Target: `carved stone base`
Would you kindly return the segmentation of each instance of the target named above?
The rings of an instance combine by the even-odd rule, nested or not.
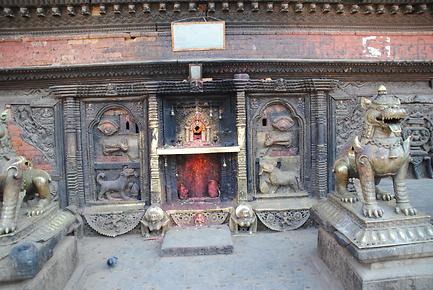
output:
[[[33,278],[29,280],[12,283],[1,284],[2,289],[15,290],[38,290],[59,289],[63,289],[72,275],[77,265],[78,260],[77,243],[77,237],[69,236],[64,238],[54,249],[54,252],[52,256],[44,265],[40,272]]]
[[[132,230],[137,226],[144,215],[145,211],[143,202],[139,204],[123,204],[109,205],[93,206],[85,209],[83,214],[89,226],[97,232],[102,235],[113,237],[124,234]]]
[[[414,216],[406,216],[402,214],[396,214],[394,210],[395,206],[395,201],[386,202],[384,201],[378,201],[379,205],[384,211],[383,217],[378,219],[364,217],[362,213],[362,202],[357,202],[353,204],[341,202],[334,194],[330,194],[327,200],[316,205],[312,210],[314,217],[326,228],[335,230],[344,236],[355,248],[360,249],[381,248],[387,246],[395,246],[433,242],[433,227],[430,221],[430,216],[420,213]]]
[[[353,204],[341,202],[337,196],[330,194],[327,200],[315,205],[312,209],[312,215],[320,224],[318,244],[319,254],[322,259],[341,281],[346,289],[430,289],[433,284],[433,230],[429,216],[419,213],[415,216],[406,216],[394,213],[395,201],[378,201],[379,206],[385,211],[382,218],[368,218],[363,216],[360,201]]]
[[[68,210],[60,210],[54,202],[44,213],[36,217],[19,217],[18,230],[10,234],[0,236],[0,276],[0,282],[4,283],[29,279],[35,277],[45,266],[46,262],[50,260],[53,255],[53,252],[57,247],[65,238],[65,236],[81,226],[81,219],[74,213]],[[24,214],[26,210],[22,209],[20,216]],[[17,287],[17,289],[26,289]]]
[[[374,290],[391,289],[400,290],[411,289],[424,290],[431,289],[433,282],[433,256],[420,258],[405,259],[397,258],[387,261],[368,262],[362,263],[355,258],[347,247],[345,247],[338,235],[326,231],[322,228],[319,229],[318,246],[319,256],[342,283],[345,289],[359,290],[363,289]],[[385,247],[390,254],[394,252],[395,247]],[[367,251],[375,251],[371,249]],[[430,255],[432,253],[430,248]]]
[[[300,197],[298,198],[288,198],[280,199],[276,198],[264,200],[258,200],[250,203],[260,221],[268,228],[275,231],[284,231],[293,230],[298,228],[305,224],[305,222],[310,218],[310,209],[316,200],[314,199],[306,197]]]
[[[259,200],[264,199],[278,199],[289,198],[304,197],[308,197],[308,193],[304,191],[301,191],[297,192],[285,193],[267,194],[257,194],[256,193],[255,198]]]
[[[212,226],[213,225],[220,225],[227,221],[229,215],[232,208],[222,208],[218,209],[214,209],[194,210],[196,209],[188,210],[168,210],[167,212],[173,221],[177,226],[192,226],[199,225],[196,223],[200,222],[199,226],[200,225]]]

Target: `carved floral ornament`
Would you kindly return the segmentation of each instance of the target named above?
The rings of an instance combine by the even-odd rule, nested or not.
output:
[[[102,235],[113,237],[127,233],[135,228],[143,217],[145,213],[143,204],[129,204],[119,205],[114,206],[108,205],[90,207],[86,208],[83,214],[88,225],[97,232]]]

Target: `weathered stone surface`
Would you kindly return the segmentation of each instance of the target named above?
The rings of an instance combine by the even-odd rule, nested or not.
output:
[[[63,289],[71,276],[77,264],[78,259],[77,246],[77,239],[73,236],[68,236],[61,241],[54,250],[53,256],[48,261],[37,275],[33,279],[16,283],[4,283],[0,284],[0,289],[17,290],[56,290]]]
[[[342,283],[346,289],[366,289],[371,290],[378,289],[415,289],[419,290],[424,289],[430,289],[433,284],[433,257],[408,259],[396,259],[391,261],[370,263],[361,263],[356,260],[348,250],[339,244],[333,235],[321,228],[319,229],[318,248],[319,256]]]
[[[182,228],[178,227],[173,228],[166,233],[161,248],[161,256],[186,256],[205,255],[228,254],[233,254],[233,244],[229,228],[225,225],[219,226],[195,227]]]
[[[66,235],[74,231],[80,227],[81,222],[74,213],[69,210],[60,210],[58,206],[53,204],[48,210],[39,216],[33,217],[22,218],[19,224],[24,227],[15,232],[0,236],[0,283],[30,279],[34,278],[44,267],[45,263],[51,259],[55,250]],[[24,215],[26,209],[22,209],[20,216]]]
[[[430,216],[420,213],[415,216],[406,216],[402,214],[396,214],[394,210],[395,206],[395,201],[378,201],[379,206],[383,209],[384,213],[382,218],[371,218],[365,217],[362,213],[362,202],[350,203],[343,203],[335,194],[330,194],[327,200],[313,207],[312,212],[313,217],[324,227],[331,230],[334,229],[345,236],[358,249],[365,249],[414,244],[418,244],[428,242],[433,242],[433,227],[430,221]]]

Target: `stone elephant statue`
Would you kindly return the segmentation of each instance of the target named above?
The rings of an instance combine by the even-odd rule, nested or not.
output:
[[[50,188],[51,178],[49,174],[43,170],[33,168],[31,162],[22,156],[15,156],[6,162],[1,170],[0,181],[0,190],[3,194],[3,201],[0,219],[0,234],[6,234],[15,231],[17,222],[18,214],[23,199],[31,199],[37,196],[39,199],[35,206],[28,210],[27,214],[30,216],[38,215],[44,212],[46,208],[51,202],[51,195]]]

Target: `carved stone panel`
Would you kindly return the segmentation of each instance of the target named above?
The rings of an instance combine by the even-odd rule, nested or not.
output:
[[[15,124],[21,128],[22,130],[21,136],[24,141],[36,148],[42,153],[45,160],[52,164],[55,164],[55,147],[54,124],[54,107],[35,107],[28,105],[11,105],[12,114]]]
[[[113,237],[124,234],[134,229],[140,222],[145,213],[143,205],[125,205],[104,205],[89,207],[83,212],[86,221],[92,229],[102,235]]]
[[[303,120],[295,113],[295,109],[291,105],[286,102],[278,100],[274,100],[263,105],[252,120],[251,125],[253,127],[252,140],[252,154],[251,158],[253,163],[255,191],[258,197],[293,196],[303,192],[303,180],[302,176],[303,160],[302,156],[303,152]]]
[[[88,178],[87,182],[91,185],[86,193],[86,200],[95,203],[113,203],[146,199],[148,184],[147,170],[143,169],[147,162],[147,156],[144,152],[146,132],[143,103],[135,102],[110,103],[110,105],[102,103],[85,103],[85,124],[87,129],[86,144],[89,158],[87,162]]]

